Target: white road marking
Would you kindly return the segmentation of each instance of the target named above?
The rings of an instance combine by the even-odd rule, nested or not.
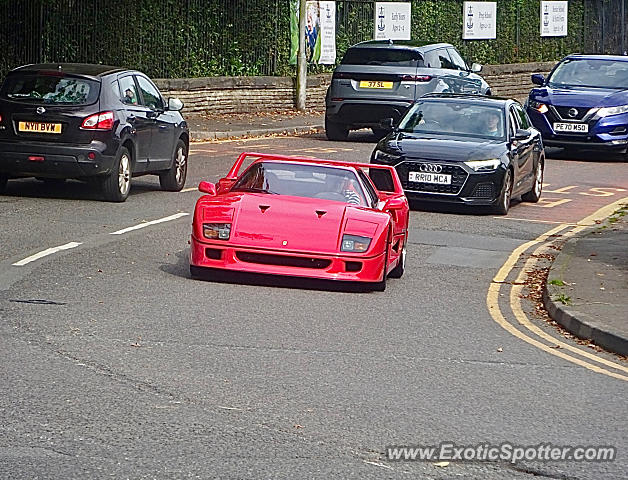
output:
[[[159,219],[146,222],[133,226],[122,229],[115,232],[110,232],[110,235],[120,235],[128,232],[147,227],[148,226],[174,220],[189,215],[189,213],[178,213],[173,215]]]
[[[187,192],[193,191],[197,191],[198,189],[198,187],[189,187],[191,188],[186,188],[181,190],[182,193]]]
[[[44,257],[51,255],[60,251],[71,249],[77,247],[82,244],[79,242],[71,242],[66,244],[55,247],[49,248],[40,252],[25,258],[19,261],[12,264],[14,266],[23,266]]]

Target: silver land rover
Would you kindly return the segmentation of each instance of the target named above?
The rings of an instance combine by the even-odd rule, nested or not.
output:
[[[475,63],[469,66],[453,46],[445,43],[429,44],[412,41],[365,41],[350,47],[335,70],[326,97],[326,109],[325,124],[327,138],[331,140],[346,140],[350,129],[371,128],[376,136],[381,137],[387,132],[381,121],[391,117],[396,124],[416,99],[427,93],[437,92],[491,95],[490,87],[478,73],[483,67]]]

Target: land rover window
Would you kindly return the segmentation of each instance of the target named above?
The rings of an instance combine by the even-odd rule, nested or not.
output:
[[[354,48],[348,50],[342,60],[342,65],[368,65],[391,66],[407,66],[414,67],[423,65],[423,59],[419,53],[408,49],[367,48]]]

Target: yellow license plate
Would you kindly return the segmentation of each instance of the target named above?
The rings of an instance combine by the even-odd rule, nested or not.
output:
[[[18,131],[22,132],[47,133],[60,134],[63,126],[59,123],[30,122],[19,122],[18,127]]]
[[[392,89],[393,87],[393,82],[383,81],[360,81],[359,86],[360,88],[383,89]]]

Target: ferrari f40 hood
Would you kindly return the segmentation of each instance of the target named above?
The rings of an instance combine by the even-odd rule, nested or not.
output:
[[[203,223],[227,223],[225,211],[232,217],[230,243],[237,246],[326,254],[338,252],[342,234],[349,218],[349,226],[355,230],[356,220],[361,232],[346,232],[357,234],[368,232],[374,234],[387,215],[338,202],[280,195],[251,193],[232,193],[222,198],[220,203],[209,202],[203,206]]]

